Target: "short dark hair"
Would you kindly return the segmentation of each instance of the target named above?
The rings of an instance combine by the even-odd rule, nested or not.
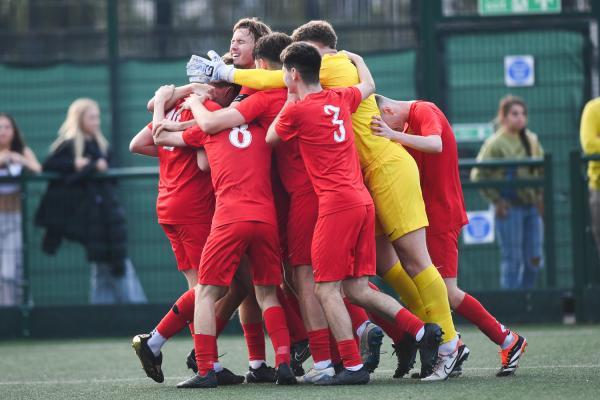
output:
[[[331,48],[335,49],[337,45],[337,36],[332,26],[329,22],[321,20],[313,20],[295,29],[292,34],[292,38],[294,42],[305,41],[315,42]]]
[[[238,21],[234,26],[232,31],[234,32],[239,29],[247,29],[254,38],[255,42],[262,37],[271,33],[270,27],[255,17],[250,18],[243,18]]]
[[[280,66],[281,62],[280,56],[283,50],[292,43],[291,37],[284,33],[278,32],[274,32],[260,38],[256,43],[253,50],[253,59],[263,59],[269,62]]]
[[[289,70],[294,67],[299,73],[303,81],[307,84],[314,84],[319,83],[319,76],[321,65],[321,55],[316,47],[306,42],[297,42],[290,45],[284,49],[281,55],[281,60],[285,68]]]

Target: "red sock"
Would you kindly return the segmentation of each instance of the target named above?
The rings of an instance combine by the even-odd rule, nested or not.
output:
[[[193,321],[190,321],[188,325],[191,335],[194,335],[195,334]]]
[[[266,355],[264,335],[263,327],[262,322],[258,323],[242,324],[250,361],[261,360],[266,360]]]
[[[230,321],[228,320],[223,319],[218,316],[216,316],[216,335],[218,338],[228,323]]]
[[[287,329],[285,314],[282,307],[274,306],[264,311],[263,316],[266,328],[274,349],[275,355],[275,361],[276,367],[283,363],[288,364],[290,363],[290,339],[288,328]]]
[[[362,360],[360,356],[356,342],[351,339],[336,342],[341,356],[344,367],[347,368],[354,367],[362,364]]]
[[[468,294],[466,294],[460,305],[455,310],[458,314],[462,316],[478,327],[488,338],[498,345],[502,345],[510,331],[502,326],[476,299]]]
[[[330,349],[331,359],[333,364],[338,364],[342,361],[335,338],[332,333],[329,329],[329,337]]]
[[[352,304],[346,297],[343,299],[350,317],[352,325],[353,333],[356,337],[356,332],[359,327],[365,322],[369,320],[369,318],[365,310],[362,307]]]
[[[292,292],[288,290],[289,291],[284,291],[284,294],[288,304],[292,307],[299,316],[301,316],[301,312],[299,304],[298,299]]]
[[[286,324],[289,329],[290,335],[290,339],[291,343],[295,343],[303,341],[308,339],[308,335],[306,330],[302,319],[291,304],[281,288],[279,286],[277,289],[277,297],[282,307],[285,311]]]
[[[217,344],[216,337],[211,335],[195,334],[194,337],[194,344],[196,360],[198,368],[198,373],[203,376],[213,369],[214,361],[217,357]]]
[[[322,361],[331,360],[330,346],[329,329],[325,328],[320,330],[310,331],[308,333],[309,346],[314,363],[320,362]]]
[[[168,339],[180,331],[193,320],[195,299],[195,294],[194,289],[190,289],[180,296],[171,309],[163,318],[159,323],[156,328],[160,335]]]
[[[382,317],[376,314],[372,313],[368,313],[369,319],[378,326],[392,339],[394,343],[398,343],[403,340],[406,333],[399,328],[396,323],[393,323]]]
[[[412,337],[416,337],[419,331],[424,327],[424,323],[406,309],[402,308],[395,316],[396,324],[397,328],[401,331],[409,333]]]

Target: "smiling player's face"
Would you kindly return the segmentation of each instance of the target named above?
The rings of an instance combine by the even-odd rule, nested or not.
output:
[[[253,36],[247,28],[240,28],[235,31],[232,37],[229,51],[233,59],[234,66],[241,68],[254,68],[254,60],[252,55],[255,41]]]

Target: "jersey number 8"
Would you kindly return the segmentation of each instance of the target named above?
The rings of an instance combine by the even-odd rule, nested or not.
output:
[[[229,139],[232,145],[238,148],[246,148],[250,145],[252,141],[252,137],[251,133],[248,129],[248,124],[244,124],[237,127],[235,127],[231,130],[229,135]]]
[[[346,137],[346,131],[344,125],[344,120],[339,120],[339,116],[340,108],[332,105],[325,105],[324,110],[327,115],[333,115],[332,123],[339,126],[339,134],[338,131],[334,131],[333,137],[335,142],[339,143],[344,141]]]

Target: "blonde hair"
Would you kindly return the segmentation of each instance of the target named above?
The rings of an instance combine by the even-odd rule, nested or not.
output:
[[[62,144],[68,140],[73,140],[74,144],[74,157],[83,157],[86,136],[82,128],[82,122],[84,114],[91,108],[95,108],[99,109],[98,103],[90,98],[78,98],[69,107],[67,113],[67,117],[59,129],[58,134],[58,138],[54,141],[50,147],[50,151],[53,152]],[[101,152],[106,156],[109,143],[99,129],[91,135],[96,142]]]

